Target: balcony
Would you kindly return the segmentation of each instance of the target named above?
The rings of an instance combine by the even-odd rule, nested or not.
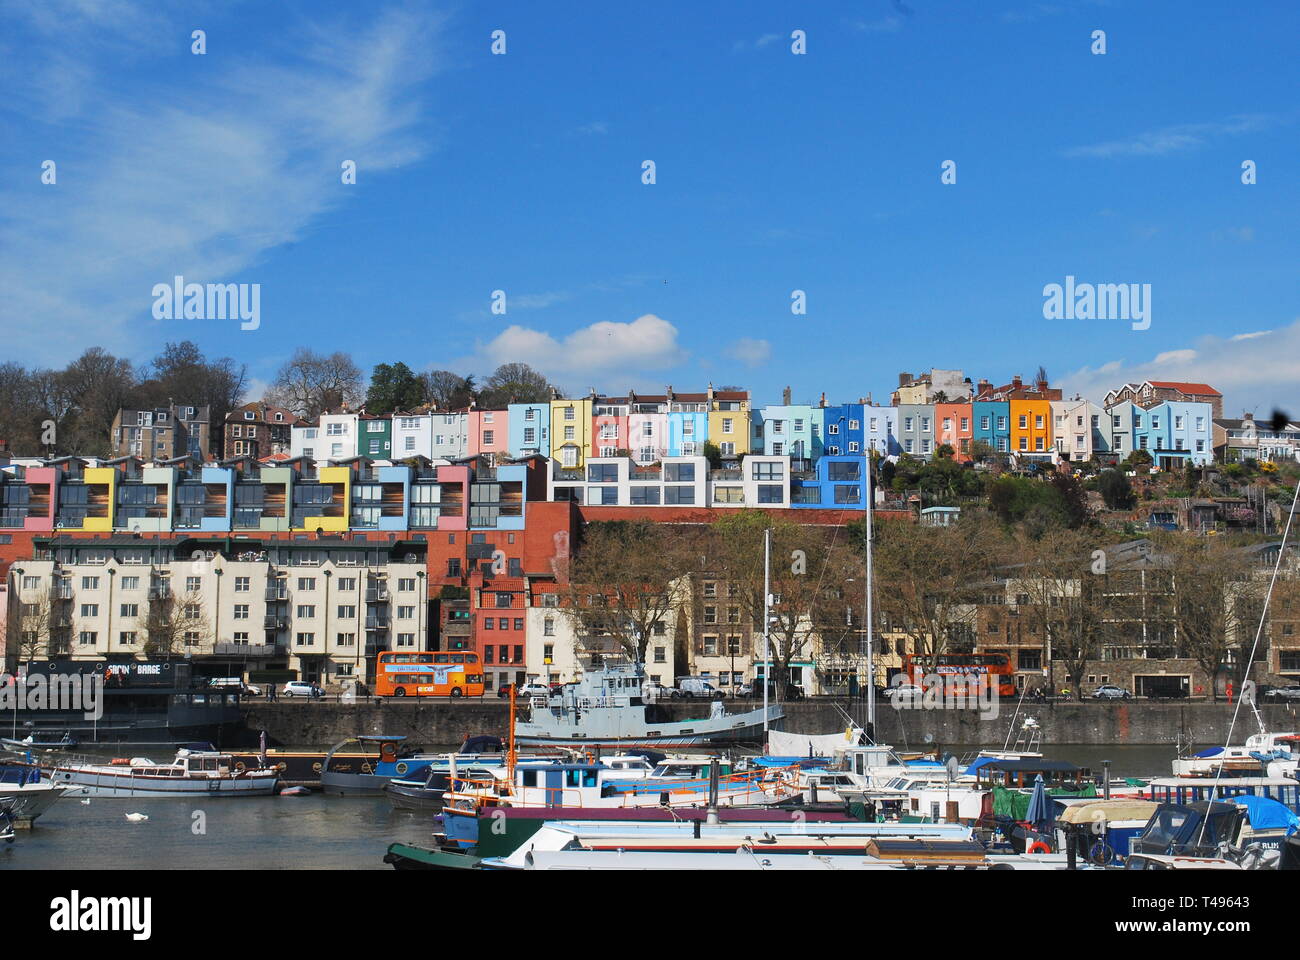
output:
[[[72,588],[69,584],[68,586],[56,586],[51,588],[49,597],[53,600],[71,600],[73,596]]]
[[[367,603],[378,603],[387,602],[390,598],[387,586],[380,586],[376,587],[367,587],[365,599]]]
[[[366,618],[365,628],[369,631],[387,631],[390,625],[390,621],[388,617],[384,616],[383,617],[371,615]]]
[[[265,592],[265,600],[268,602],[278,602],[288,600],[288,590],[286,585],[280,585],[278,586],[268,586]]]
[[[580,468],[561,468],[557,466],[553,472],[553,479],[557,481],[577,482],[581,482],[585,481],[585,471]]]
[[[281,631],[287,629],[287,620],[279,617],[271,616],[264,617],[264,630],[271,631]]]
[[[171,591],[168,585],[155,584],[150,586],[148,590],[148,599],[153,600],[165,600],[171,597]]]
[[[738,468],[736,469],[715,469],[709,471],[709,476],[711,480],[718,481],[739,481],[743,480],[743,471]]]
[[[386,651],[386,646],[381,643],[373,643],[367,642],[364,647],[364,656],[369,657],[376,656],[380,653]]]
[[[225,643],[218,643],[214,645],[212,653],[216,656],[227,656],[253,658],[262,658],[275,656],[282,648],[277,644]]]

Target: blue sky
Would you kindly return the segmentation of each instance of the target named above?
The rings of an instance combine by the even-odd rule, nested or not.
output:
[[[951,366],[1000,382],[1045,365],[1054,381],[1096,397],[1125,379],[1206,379],[1227,394],[1229,412],[1276,404],[1300,412],[1298,27],[1300,7],[1288,2],[1254,4],[1249,11],[1146,0],[868,0],[798,3],[162,4],[107,0],[0,0],[0,83],[9,92],[0,108],[0,321],[7,359],[60,366],[93,342],[143,362],[166,340],[192,338],[211,354],[240,357],[259,387],[296,346],[349,350],[366,370],[380,361],[487,373],[500,361],[529,361],[572,392],[743,384],[770,403],[790,384],[796,400],[886,398],[899,371]],[[191,281],[261,283],[261,328],[242,332],[237,321],[155,321],[151,288],[179,273]],[[1087,282],[1152,284],[1152,326],[1138,332],[1123,320],[1045,321],[1042,288],[1070,275]],[[357,161],[357,184],[340,183],[340,162]],[[207,54],[191,54],[191,30],[206,30]],[[40,184],[41,162],[57,162],[57,185]],[[791,315],[794,289],[807,292],[807,315]],[[956,161],[957,184],[940,183],[942,161]],[[506,31],[506,55],[489,52],[494,29]],[[1257,163],[1258,183],[1241,184],[1242,161]],[[791,53],[793,30],[806,30],[807,54]],[[1106,55],[1090,53],[1094,29],[1106,31]],[[489,310],[496,289],[507,292],[504,317]],[[641,183],[642,161],[655,161],[657,183]]]

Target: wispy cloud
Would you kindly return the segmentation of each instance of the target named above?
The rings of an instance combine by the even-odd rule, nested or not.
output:
[[[7,353],[36,361],[62,360],[89,342],[120,350],[139,347],[139,322],[151,323],[151,286],[179,274],[194,282],[227,282],[279,246],[300,238],[322,215],[348,201],[351,188],[340,183],[340,163],[355,160],[359,182],[420,158],[430,147],[419,89],[438,64],[438,19],[413,9],[386,8],[365,23],[311,21],[273,59],[236,54],[193,56],[189,51],[190,16],[167,19],[148,6],[114,0],[108,3],[62,2],[8,8],[23,30],[24,46],[6,76],[19,84],[12,99],[22,109],[39,109],[44,84],[68,92],[69,125],[86,132],[51,149],[58,166],[58,185],[12,184],[0,192],[0,246],[9,251],[0,263],[0,327],[7,331]],[[119,73],[121,51],[137,41],[154,48],[167,38],[165,80]],[[266,310],[276,291],[263,289],[263,322],[277,322]]]
[[[782,39],[782,35],[774,33],[768,33],[760,36],[753,41],[743,40],[738,40],[734,42],[732,48],[733,52],[739,52],[749,49],[762,49]]]
[[[1240,115],[1221,122],[1192,123],[1168,126],[1146,131],[1125,139],[1108,141],[1092,145],[1073,147],[1063,151],[1066,157],[1083,157],[1106,158],[1121,156],[1157,156],[1202,147],[1213,141],[1265,129],[1277,121],[1266,115]]]
[[[594,121],[582,125],[578,127],[578,132],[587,135],[605,135],[608,131],[608,124],[603,121]]]
[[[767,340],[744,337],[736,340],[724,350],[724,355],[748,367],[753,368],[765,365],[771,358],[771,344]]]
[[[877,20],[869,21],[861,19],[850,21],[850,26],[859,32],[874,33],[894,33],[900,31],[905,23],[901,17],[890,15]]]
[[[1155,379],[1208,383],[1225,394],[1225,415],[1233,415],[1232,411],[1278,404],[1293,415],[1300,415],[1300,319],[1288,326],[1274,330],[1259,331],[1224,337],[1205,337],[1192,346],[1161,352],[1151,360],[1138,362],[1114,361],[1095,368],[1083,368],[1063,378],[1062,385],[1068,392],[1096,398],[1122,383]]]

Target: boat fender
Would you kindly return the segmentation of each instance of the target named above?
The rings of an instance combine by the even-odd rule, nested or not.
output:
[[[1029,845],[1026,852],[1030,854],[1047,854],[1052,852],[1050,847],[1044,841],[1035,841]]]
[[[282,773],[287,770],[287,764],[282,761],[276,764],[274,768],[277,772]],[[319,770],[319,764],[315,768],[318,773]]]

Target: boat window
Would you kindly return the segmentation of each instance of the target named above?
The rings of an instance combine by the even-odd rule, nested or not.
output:
[[[521,772],[521,785],[525,787],[537,787],[537,770],[526,770]]]

